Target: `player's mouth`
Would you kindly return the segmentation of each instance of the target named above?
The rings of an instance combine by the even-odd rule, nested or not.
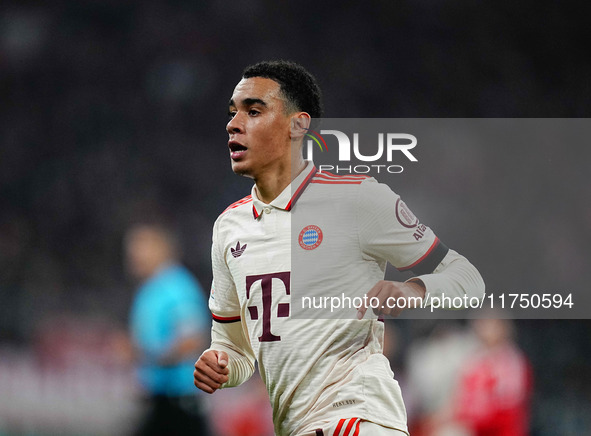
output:
[[[236,160],[240,159],[244,155],[247,150],[247,148],[243,145],[235,141],[229,141],[228,144],[230,151],[231,159]]]

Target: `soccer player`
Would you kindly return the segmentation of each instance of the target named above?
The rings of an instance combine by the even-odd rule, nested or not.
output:
[[[211,347],[195,362],[194,383],[200,389],[211,394],[218,389],[240,385],[252,375],[256,361],[270,397],[276,435],[285,436],[407,435],[406,414],[400,389],[382,352],[384,326],[377,316],[400,314],[400,307],[376,308],[366,314],[367,306],[356,307],[346,319],[303,319],[293,316],[296,304],[292,296],[304,288],[320,295],[333,295],[340,291],[350,296],[367,294],[383,303],[390,297],[406,299],[412,307],[427,294],[435,299],[444,292],[448,296],[483,296],[484,284],[477,270],[462,256],[446,247],[429,228],[420,223],[391,189],[366,176],[338,176],[317,172],[313,164],[302,158],[302,140],[312,120],[322,117],[320,90],[313,76],[299,65],[285,61],[269,61],[247,67],[229,102],[228,145],[233,172],[254,179],[252,194],[227,207],[214,224],[212,251],[213,280],[209,303],[213,318]],[[387,261],[399,269],[411,269],[417,276],[404,283],[383,281]],[[303,277],[292,270],[292,250],[297,250],[298,261],[310,266]],[[315,221],[299,228],[298,215],[312,217]],[[316,267],[324,256],[333,260],[329,269]]]

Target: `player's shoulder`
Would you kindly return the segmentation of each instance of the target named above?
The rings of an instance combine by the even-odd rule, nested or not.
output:
[[[341,203],[347,200],[358,207],[362,207],[371,209],[376,203],[389,203],[397,200],[398,196],[387,184],[381,183],[371,176],[367,175],[352,174],[340,175],[323,171],[315,174],[310,183],[313,188],[315,196],[326,199],[330,198],[334,201]]]
[[[317,189],[321,189],[324,194],[328,194],[340,192],[346,195],[352,195],[352,198],[359,195],[366,196],[381,195],[384,189],[391,191],[389,187],[379,182],[373,176],[358,174],[346,174],[341,175],[323,171],[316,173],[310,182]]]
[[[252,195],[250,194],[241,199],[229,205],[220,215],[220,218],[226,214],[239,211],[242,212],[246,208],[250,208],[252,204]]]
[[[317,171],[310,181],[311,184],[324,185],[328,188],[339,186],[351,186],[360,185],[365,182],[376,181],[373,177],[367,175],[357,174],[335,174],[325,171]]]
[[[246,219],[253,216],[252,207],[252,197],[250,194],[234,202],[225,208],[217,217],[214,224],[214,232],[219,231],[223,229],[228,230],[229,227],[235,227],[237,223],[241,223]]]

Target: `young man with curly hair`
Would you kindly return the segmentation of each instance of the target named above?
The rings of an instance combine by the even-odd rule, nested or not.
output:
[[[213,278],[209,306],[213,314],[212,345],[195,364],[194,381],[197,387],[211,394],[218,389],[240,385],[252,375],[256,361],[268,391],[273,409],[276,434],[290,436],[407,435],[406,414],[400,389],[382,352],[384,325],[377,317],[401,313],[399,308],[375,309],[366,314],[367,307],[353,308],[347,319],[304,319],[294,316],[294,295],[304,288],[317,294],[343,292],[351,296],[365,294],[383,303],[389,298],[406,299],[411,307],[427,295],[436,298],[439,294],[482,296],[484,285],[478,271],[462,256],[446,247],[429,228],[421,224],[421,238],[413,236],[419,223],[390,188],[366,176],[337,176],[320,172],[302,157],[303,139],[312,122],[322,116],[320,90],[313,76],[298,64],[285,61],[269,61],[246,68],[229,101],[228,144],[232,168],[235,173],[255,179],[251,194],[232,205],[217,219],[214,227],[212,253]],[[411,269],[417,276],[405,282],[383,281],[387,261],[400,269]],[[292,250],[301,249],[301,259],[311,265],[303,278],[293,271]],[[316,225],[292,229],[295,212],[313,214]],[[314,267],[319,259],[327,256],[335,259],[329,270]],[[333,232],[335,219],[343,232]],[[402,207],[407,216],[402,220],[398,216]]]

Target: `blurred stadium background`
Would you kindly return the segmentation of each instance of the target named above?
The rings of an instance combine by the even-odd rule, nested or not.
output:
[[[127,313],[134,288],[123,270],[122,235],[136,217],[154,216],[170,220],[181,232],[186,263],[207,289],[210,280],[209,247],[213,221],[227,205],[247,194],[251,184],[230,172],[226,146],[226,102],[245,65],[268,58],[288,58],[303,63],[317,76],[324,91],[327,117],[590,117],[591,75],[589,5],[581,2],[382,1],[354,2],[277,2],[258,0],[242,2],[131,0],[22,1],[4,0],[0,5],[0,411],[0,435],[126,435],[141,410],[131,369],[117,358],[117,338],[126,331]],[[587,176],[591,152],[565,144],[537,144],[496,152],[473,144],[467,159],[459,161],[452,152],[439,168],[421,169],[430,176],[419,186],[404,186],[400,192],[442,198],[452,206],[442,211],[423,207],[433,227],[480,268],[489,286],[510,290],[588,290],[591,231],[591,197]],[[534,368],[531,435],[583,436],[591,434],[591,323],[587,320],[517,320],[515,338]],[[398,333],[393,360],[399,376],[404,379],[413,345],[430,340],[443,328],[429,322],[406,320],[389,324]],[[243,388],[230,397],[224,392],[211,398],[210,409],[220,435],[247,434],[223,427],[214,405],[227,401],[236,415],[248,414]],[[463,212],[459,227],[453,209]]]

